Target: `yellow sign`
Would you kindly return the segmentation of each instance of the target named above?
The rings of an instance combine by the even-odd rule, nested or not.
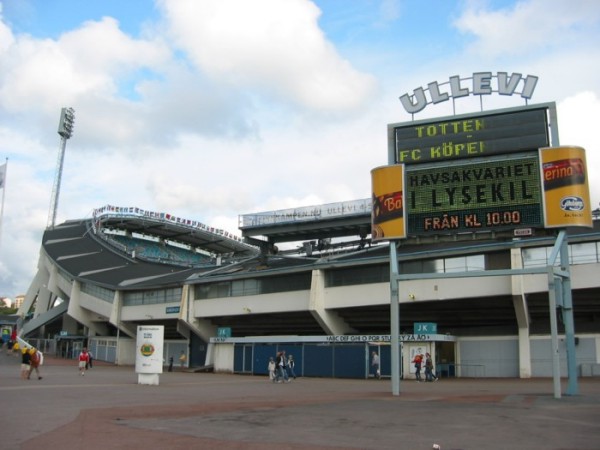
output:
[[[371,171],[373,203],[372,210],[372,240],[375,241],[397,239],[406,237],[405,205],[404,184],[404,164],[398,164],[375,168]]]
[[[562,147],[548,147],[540,149],[540,166],[543,189],[545,228],[576,226],[592,227],[592,216],[586,166],[585,150],[581,147],[569,146]]]

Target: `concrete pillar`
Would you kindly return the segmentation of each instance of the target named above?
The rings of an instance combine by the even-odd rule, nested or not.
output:
[[[511,275],[512,298],[518,325],[519,368],[519,378],[530,378],[532,370],[531,365],[531,355],[529,329],[530,322],[528,313],[527,302],[524,292],[523,281],[523,275]],[[523,269],[522,257],[520,248],[511,248],[511,269]]]
[[[311,289],[308,309],[323,329],[325,334],[334,335],[341,335],[353,332],[351,327],[336,313],[325,308],[325,278],[322,270],[312,270],[312,276]]]

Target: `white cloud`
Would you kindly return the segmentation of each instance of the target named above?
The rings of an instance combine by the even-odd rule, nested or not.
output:
[[[41,40],[25,35],[19,35],[3,54],[3,70],[0,74],[0,101],[4,109],[11,112],[21,112],[30,108],[34,104],[45,112],[53,111],[65,104],[74,104],[83,97],[97,97],[114,98],[117,93],[116,78],[145,67],[158,66],[167,60],[169,53],[160,42],[136,41],[122,33],[114,19],[106,18],[99,22],[87,22],[78,29],[65,33],[56,41],[48,39]]]
[[[160,0],[169,21],[169,30],[174,40],[189,56],[199,70],[239,88],[259,88],[265,95],[278,97],[285,101],[291,101],[307,108],[333,112],[359,108],[375,90],[375,80],[370,76],[358,71],[339,55],[318,26],[319,9],[309,0],[292,0],[284,2],[277,0],[258,0],[250,2],[231,0],[212,0],[200,2],[192,0]]]
[[[559,138],[561,145],[571,145],[580,146],[586,149],[586,157],[591,199],[593,209],[600,207],[600,178],[596,175],[600,173],[600,136],[597,129],[597,121],[600,116],[600,99],[596,93],[587,91],[565,99],[557,105],[557,110],[560,134]]]
[[[0,21],[0,56],[3,56],[4,52],[14,43],[14,37],[10,29],[7,25]],[[0,4],[0,19],[2,16],[1,14],[2,10],[2,4]]]
[[[471,34],[477,38],[471,47],[475,53],[489,57],[506,55],[521,56],[534,51],[543,51],[550,47],[562,48],[567,46],[596,44],[581,42],[581,33],[589,32],[588,27],[597,27],[597,23],[600,18],[600,9],[596,0],[580,0],[572,2],[566,2],[562,0],[532,0],[528,1],[519,1],[510,7],[494,10],[486,10],[486,3],[473,2],[455,22],[455,26],[464,33]]]

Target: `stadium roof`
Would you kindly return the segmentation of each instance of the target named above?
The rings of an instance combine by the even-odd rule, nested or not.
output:
[[[181,284],[191,274],[200,270],[162,263],[154,263],[131,257],[125,253],[119,251],[94,235],[91,226],[91,219],[66,222],[44,232],[42,245],[44,250],[53,261],[63,270],[76,279],[83,279],[108,288],[134,289]]]
[[[217,255],[234,253],[238,256],[249,256],[256,255],[260,250],[239,240],[207,229],[186,226],[156,218],[118,215],[106,215],[99,218],[98,223],[103,228],[123,230],[129,233],[136,233],[154,236],[163,239],[176,241],[196,247]]]

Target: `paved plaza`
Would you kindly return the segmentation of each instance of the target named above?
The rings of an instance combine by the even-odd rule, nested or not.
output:
[[[99,362],[83,376],[78,376],[77,362],[48,358],[42,369],[43,379],[20,380],[19,358],[0,354],[0,396],[3,414],[0,449],[59,449],[63,450],[152,449],[251,449],[308,449],[392,449],[427,450],[438,444],[442,450],[545,449],[600,449],[600,378],[579,379],[579,395],[554,398],[552,379],[443,379],[435,383],[400,382],[400,396],[392,396],[390,380],[361,380],[300,378],[288,384],[272,384],[266,377],[224,374],[177,372],[161,374],[159,385],[140,385],[133,366],[119,367]]]

